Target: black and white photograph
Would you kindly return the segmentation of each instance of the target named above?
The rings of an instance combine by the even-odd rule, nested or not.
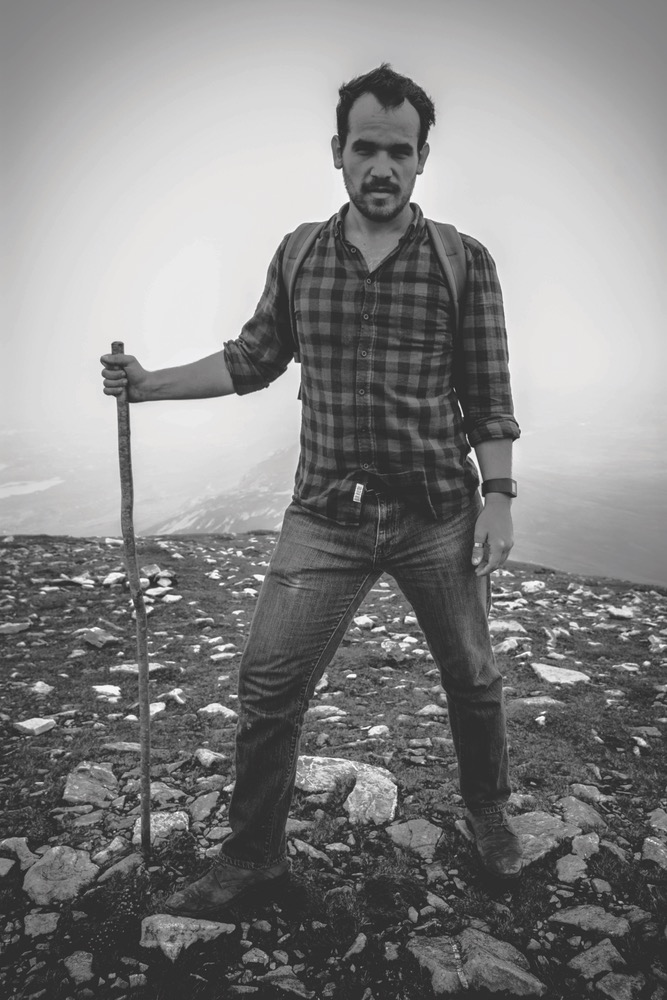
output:
[[[2,0],[0,11],[4,287],[0,459],[0,994],[11,1000],[280,1000],[414,1000],[528,996],[556,1000],[667,1000],[667,343],[664,328],[667,7],[659,0],[282,0]]]

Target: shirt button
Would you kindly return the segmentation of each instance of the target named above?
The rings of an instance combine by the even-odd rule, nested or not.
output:
[[[365,350],[363,350],[360,352],[362,357],[366,357],[368,352]]]
[[[369,315],[368,313],[364,313],[363,315],[363,319],[367,321],[369,319]]]
[[[352,253],[356,253],[356,249],[355,247],[351,247],[350,250]]]
[[[361,388],[360,390],[359,388],[359,395],[364,395],[365,393],[365,389]]]
[[[372,280],[370,277],[366,279],[366,284],[368,285],[372,284]]]
[[[369,463],[363,463],[362,466],[362,468],[367,469],[369,468]]]

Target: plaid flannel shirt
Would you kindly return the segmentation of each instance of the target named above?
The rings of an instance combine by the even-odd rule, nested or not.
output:
[[[459,331],[455,331],[450,292],[429,238],[421,209],[413,204],[413,221],[393,252],[370,273],[361,252],[344,238],[343,222],[347,205],[327,222],[298,274],[294,301],[302,368],[302,408],[301,451],[295,479],[294,500],[312,511],[343,524],[359,523],[361,484],[378,480],[436,518],[444,516],[477,489],[480,480],[469,450],[487,440],[519,437],[520,431],[513,414],[502,298],[494,263],[485,246],[462,234],[467,260],[467,284],[460,312]],[[255,313],[236,340],[224,344],[224,356],[238,395],[264,388],[284,372],[292,356],[287,299],[282,279],[282,257],[288,237],[284,237],[269,266],[266,285]]]

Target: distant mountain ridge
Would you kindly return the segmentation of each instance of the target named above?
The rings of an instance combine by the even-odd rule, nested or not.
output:
[[[244,475],[236,487],[228,491],[196,498],[186,503],[172,516],[153,525],[147,529],[146,534],[233,533],[239,533],[248,531],[278,529],[281,525],[283,513],[292,496],[294,475],[298,452],[297,448],[291,447],[276,452],[257,464]]]

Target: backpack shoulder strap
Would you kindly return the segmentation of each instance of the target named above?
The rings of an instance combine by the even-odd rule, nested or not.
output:
[[[464,246],[459,232],[453,225],[444,223],[437,223],[427,219],[426,224],[429,235],[444,275],[452,293],[455,316],[455,328],[459,327],[460,312],[461,304],[465,288],[467,273],[467,266]]]
[[[290,235],[285,246],[282,262],[282,274],[283,284],[287,297],[294,361],[299,362],[299,349],[294,312],[294,291],[297,274],[304,260],[325,224],[321,222],[301,223]]]

